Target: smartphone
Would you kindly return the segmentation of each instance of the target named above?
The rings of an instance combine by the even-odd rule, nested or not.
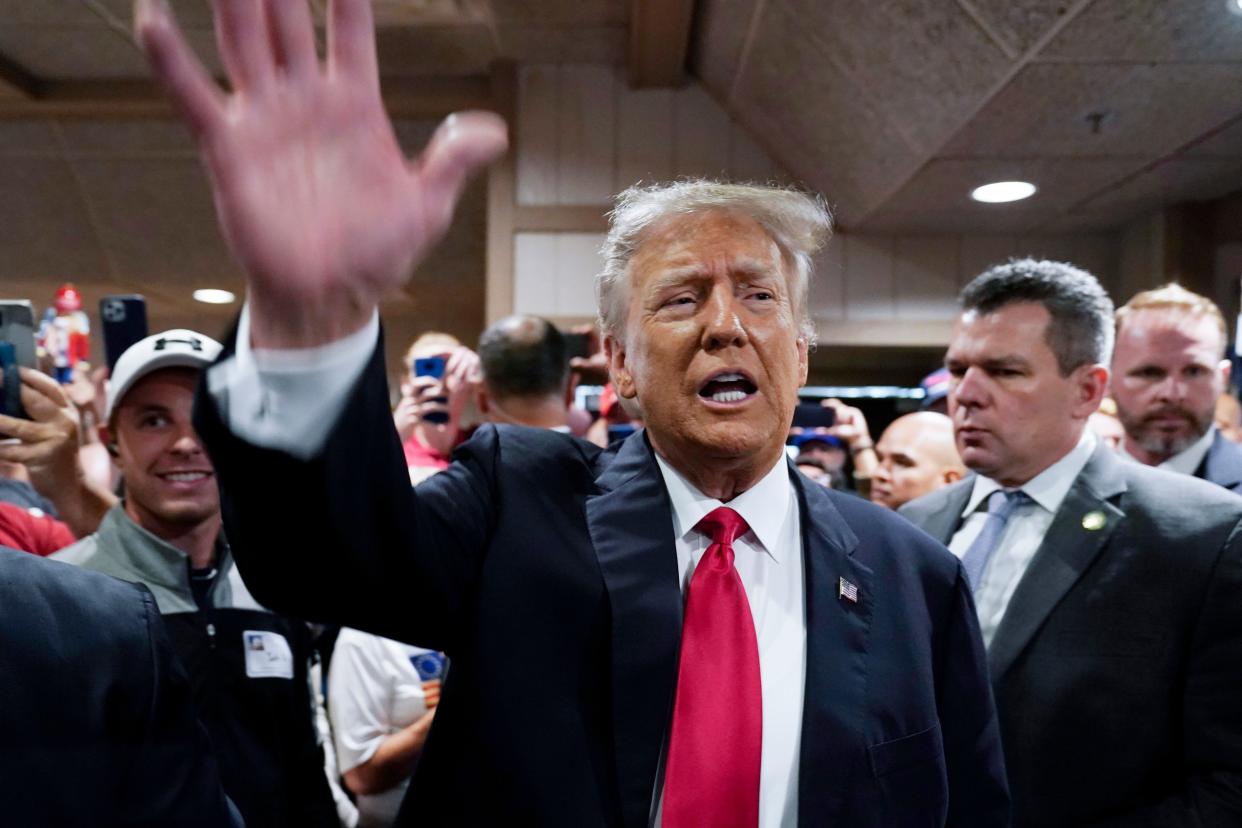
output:
[[[591,357],[591,335],[583,333],[567,333],[563,334],[566,350],[566,359],[572,359],[576,357],[587,358]]]
[[[29,419],[20,401],[21,381],[17,367],[36,368],[35,325],[33,305],[27,300],[0,300],[0,369],[3,373],[3,386],[0,390],[0,414]]]
[[[106,364],[111,374],[119,357],[131,346],[146,337],[149,333],[145,298],[140,295],[110,295],[101,298],[99,308],[103,335]]]
[[[444,357],[436,356],[435,357],[415,358],[412,364],[412,369],[414,376],[425,376],[439,379],[443,378],[446,366],[446,361]]]
[[[446,359],[440,355],[435,357],[415,358],[412,363],[413,374],[417,377],[428,377],[436,379],[443,379],[446,367]],[[436,424],[443,424],[448,422],[448,414],[444,412],[432,412],[421,417],[425,422]],[[437,401],[447,403],[447,398],[437,398]]]
[[[804,428],[829,428],[835,424],[835,409],[815,403],[808,403],[804,402],[798,404],[794,413],[793,426]]]

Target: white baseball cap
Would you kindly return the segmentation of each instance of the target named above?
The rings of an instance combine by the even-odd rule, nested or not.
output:
[[[108,383],[106,420],[110,421],[114,410],[118,403],[137,381],[151,372],[165,368],[180,367],[204,369],[215,361],[222,349],[222,345],[213,339],[197,332],[185,329],[173,329],[146,337],[124,351],[117,361]]]

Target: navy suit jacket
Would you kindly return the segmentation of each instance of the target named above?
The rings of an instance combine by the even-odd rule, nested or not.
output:
[[[347,625],[447,652],[452,660],[441,705],[399,821],[404,824],[647,826],[674,695],[682,612],[671,506],[651,447],[642,431],[609,452],[563,434],[519,427],[484,427],[456,453],[452,467],[411,489],[391,417],[382,359],[378,349],[321,453],[307,462],[246,443],[227,431],[211,402],[200,400],[197,423],[219,473],[227,531],[246,581],[257,599],[282,612]],[[983,828],[1008,824],[1008,802],[996,718],[973,605],[959,564],[945,549],[892,513],[812,485],[790,468],[802,513],[808,638],[798,793],[801,825],[902,826],[956,825]],[[841,577],[858,586],[857,603],[838,597]]]
[[[1200,466],[1195,472],[1194,476],[1211,482],[1237,493],[1242,493],[1242,447],[1226,438],[1217,430],[1208,452]]]

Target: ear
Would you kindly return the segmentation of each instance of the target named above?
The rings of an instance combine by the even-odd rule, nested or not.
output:
[[[480,414],[487,418],[490,411],[490,397],[484,385],[480,384],[477,389],[476,394],[476,406]]]
[[[959,480],[964,476],[961,470],[956,468],[951,468],[945,470],[942,474],[942,479],[945,485],[951,484]]]
[[[1071,380],[1074,385],[1074,397],[1072,411],[1073,417],[1084,421],[1097,410],[1109,386],[1109,370],[1101,364],[1082,365],[1071,374]]]
[[[796,346],[798,354],[799,370],[799,387],[804,386],[807,381],[809,370],[809,341],[806,335],[799,335],[796,341]]]
[[[1218,366],[1218,373],[1219,393],[1223,393],[1228,388],[1231,375],[1232,363],[1229,359],[1222,359]]]
[[[610,334],[605,336],[603,347],[609,370],[610,378],[618,395],[627,399],[634,399],[638,393],[628,359],[628,353],[623,344]]]

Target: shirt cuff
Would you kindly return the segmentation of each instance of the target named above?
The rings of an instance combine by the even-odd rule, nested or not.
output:
[[[255,445],[283,451],[304,460],[317,455],[347,403],[347,395],[367,365],[379,339],[378,310],[361,330],[326,345],[297,349],[252,349],[249,326],[249,306],[244,304],[239,318],[234,355],[207,370],[208,390],[221,417],[235,435]]]

